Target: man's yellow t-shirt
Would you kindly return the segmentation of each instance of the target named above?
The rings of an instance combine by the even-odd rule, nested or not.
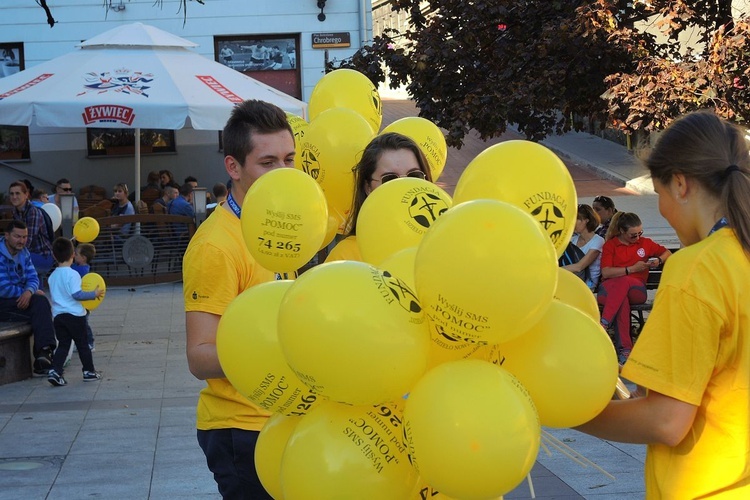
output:
[[[622,372],[623,376],[647,388],[699,407],[694,422],[683,442],[674,447],[658,444],[648,445],[645,476],[647,498],[695,499],[716,496],[723,498],[750,498],[750,262],[731,229],[725,227],[698,243],[680,250],[667,261],[656,297],[652,313]]]
[[[191,240],[183,260],[184,299],[186,312],[205,312],[221,316],[229,304],[241,293],[251,287],[274,279],[274,273],[263,268],[250,255],[242,238],[240,221],[236,216],[220,206],[213,213],[200,227]],[[207,379],[207,387],[201,391],[197,407],[197,429],[204,430],[230,428],[249,430],[260,430],[270,414],[255,405],[237,392],[227,379]]]

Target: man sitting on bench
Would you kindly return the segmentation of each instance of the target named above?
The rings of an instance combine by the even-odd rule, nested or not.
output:
[[[30,321],[34,340],[33,352],[35,360],[33,366],[34,375],[46,375],[51,366],[51,362],[56,343],[50,304],[45,296],[37,292],[39,288],[39,279],[26,246],[28,231],[25,223],[14,219],[7,224],[4,236],[0,238],[0,321]]]

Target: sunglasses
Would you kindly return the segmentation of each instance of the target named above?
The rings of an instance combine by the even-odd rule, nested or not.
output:
[[[593,202],[597,202],[612,203],[612,201],[610,197],[599,195],[601,196],[596,196],[593,200]]]
[[[636,239],[642,236],[643,235],[643,231],[641,231],[636,233],[630,234],[631,233],[626,233],[626,236],[631,239]]]
[[[71,192],[74,190],[71,188],[60,188],[62,191],[67,192]]]
[[[389,172],[383,174],[380,178],[381,184],[398,179],[402,177],[395,173]],[[409,172],[403,177],[417,178],[422,180],[426,179],[426,175],[423,171],[419,170],[413,170]],[[370,180],[378,180],[373,178]]]

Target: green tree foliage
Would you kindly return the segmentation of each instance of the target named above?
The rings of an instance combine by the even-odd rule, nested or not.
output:
[[[468,130],[474,129],[485,139],[504,133],[508,123],[515,123],[528,138],[538,140],[550,134],[589,127],[591,123],[612,125],[628,133],[661,128],[684,112],[711,106],[724,116],[740,121],[750,118],[745,99],[748,82],[747,22],[731,23],[731,0],[524,0],[390,0],[393,8],[408,12],[412,27],[403,33],[388,31],[348,60],[330,65],[328,69],[351,67],[366,73],[377,85],[385,80],[384,67],[394,88],[403,83],[424,116],[448,131],[447,142],[459,148]],[[696,47],[689,50],[677,39],[682,33],[698,33]]]

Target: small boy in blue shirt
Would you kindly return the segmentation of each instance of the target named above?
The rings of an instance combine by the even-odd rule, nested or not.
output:
[[[98,288],[90,292],[82,292],[81,287],[81,276],[71,268],[75,254],[72,242],[65,238],[56,238],[52,245],[53,254],[58,266],[50,276],[48,280],[49,284],[53,318],[58,344],[53,357],[52,368],[48,374],[48,382],[55,386],[63,386],[67,383],[62,376],[65,360],[70,348],[71,341],[75,343],[83,368],[83,381],[90,381],[100,380],[101,376],[95,369],[91,352],[86,337],[86,311],[79,301],[103,297],[105,291]]]
[[[74,262],[71,267],[78,272],[81,277],[82,278],[90,272],[91,263],[96,254],[96,251],[94,245],[87,243],[80,243],[75,248]],[[93,332],[88,321],[88,311],[87,313],[86,325],[88,342],[91,352],[95,351]]]

